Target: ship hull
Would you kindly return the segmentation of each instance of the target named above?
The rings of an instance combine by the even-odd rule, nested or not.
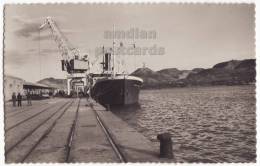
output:
[[[91,97],[98,102],[103,105],[130,105],[138,103],[139,99],[139,96],[140,88],[142,85],[142,81],[139,77],[138,79],[132,77],[122,78],[118,77],[113,79],[109,78],[103,78],[97,81],[91,90]]]

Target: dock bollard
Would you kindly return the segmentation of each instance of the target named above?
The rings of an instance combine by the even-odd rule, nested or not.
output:
[[[106,105],[107,107],[106,111],[110,111],[110,105],[108,104]]]
[[[167,158],[172,159],[173,157],[172,142],[170,133],[162,133],[164,134],[159,134],[158,133],[157,138],[160,142],[160,157],[163,158]]]

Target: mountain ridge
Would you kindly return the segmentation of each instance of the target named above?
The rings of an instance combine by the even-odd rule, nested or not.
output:
[[[195,68],[191,70],[180,70],[176,68],[170,68],[162,69],[158,71],[154,71],[151,69],[146,67],[137,69],[129,75],[136,76],[142,78],[144,82],[143,87],[144,89],[157,88],[181,87],[190,86],[200,86],[223,85],[241,85],[255,83],[256,71],[255,67],[256,63],[255,59],[246,59],[244,60],[232,60],[219,63],[216,64],[210,68],[205,69],[203,68]],[[66,89],[67,85],[66,79],[57,79],[50,77],[41,80],[37,82],[42,84],[64,90]]]
[[[244,60],[234,60],[218,63],[211,68],[206,69],[202,68],[195,68],[191,70],[180,70],[173,68],[164,69],[157,71],[152,71],[154,75],[148,75],[144,72],[142,72],[142,68],[139,68],[130,75],[137,76],[143,78],[144,82],[143,88],[156,88],[173,87],[196,86],[224,85],[239,85],[250,84],[255,82],[256,71],[255,68],[256,64],[255,59],[246,59]],[[152,76],[157,74],[157,78]],[[151,84],[150,80],[154,80]]]

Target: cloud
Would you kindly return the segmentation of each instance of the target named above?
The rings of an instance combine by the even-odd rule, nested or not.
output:
[[[47,54],[56,53],[58,52],[58,49],[42,49],[39,51],[43,54]]]
[[[32,53],[36,52],[36,49],[30,49],[26,51],[29,53],[34,52]]]
[[[46,40],[53,40],[53,38],[51,34],[51,31],[50,34],[46,35],[44,35],[38,36],[40,35],[33,37],[32,41],[33,39],[33,41]],[[61,30],[61,31],[64,35],[65,37],[71,35],[75,33],[75,31],[64,29],[66,30]]]
[[[26,55],[14,50],[6,50],[4,54],[5,65],[6,64],[13,64],[19,66],[19,65],[23,65],[27,60]]]
[[[41,25],[41,21],[39,20],[45,20],[41,18],[33,19],[24,19],[20,17],[14,17],[13,20],[15,22],[19,25],[20,28],[15,31],[15,34],[19,37],[23,37],[28,38],[32,37],[33,42],[34,41],[43,40],[48,40],[52,39],[51,32],[49,32],[49,35],[44,35],[40,37],[39,38],[38,32],[39,34],[39,26]],[[62,33],[66,36],[76,33],[77,32],[70,29],[62,29],[58,27]],[[43,31],[45,30],[40,30]]]
[[[51,35],[43,35],[39,36],[32,37],[34,38],[32,39],[33,41],[46,40],[52,40],[53,39]]]
[[[28,49],[27,51],[23,53],[19,51],[13,50],[6,50],[4,53],[4,65],[10,66],[20,66],[31,65],[36,62],[34,61],[37,60],[38,60],[39,54],[38,49]],[[58,53],[58,49],[41,49],[40,53],[42,56],[46,56],[51,54]]]
[[[41,49],[40,52],[42,54],[50,54],[59,52],[59,50],[57,49]],[[28,49],[27,52],[29,54],[39,54],[39,50],[37,49]],[[15,54],[17,54],[16,52]]]
[[[13,21],[20,25],[18,26],[22,28],[19,28],[19,29],[15,31],[15,34],[19,37],[23,37],[27,38],[30,37],[38,32],[39,32],[39,23],[35,22],[36,21],[30,20],[25,21],[21,18],[19,17],[15,17],[14,16]]]
[[[25,26],[20,29],[16,31],[15,32],[16,35],[20,37],[25,37],[27,38],[32,36],[33,34],[38,32],[38,28],[37,25],[39,24],[26,24]]]

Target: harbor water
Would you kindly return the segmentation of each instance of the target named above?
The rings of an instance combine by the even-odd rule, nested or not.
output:
[[[205,163],[220,162],[256,162],[256,109],[255,86],[251,85],[243,86],[225,86],[203,87],[195,87],[149,90],[141,90],[140,95],[139,106],[124,108],[113,108],[114,113],[147,137],[158,147],[159,143],[156,137],[158,133],[168,132],[172,133],[173,149],[176,162],[201,162]]]

